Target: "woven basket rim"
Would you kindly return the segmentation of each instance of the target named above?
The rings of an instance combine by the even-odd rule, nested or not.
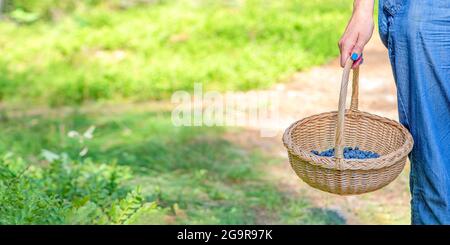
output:
[[[344,159],[338,164],[335,157],[330,157],[318,156],[312,153],[302,149],[293,143],[291,135],[292,130],[298,126],[312,120],[316,120],[320,118],[329,117],[337,115],[338,111],[331,111],[313,115],[299,120],[291,124],[284,132],[282,140],[289,153],[300,158],[305,161],[309,162],[310,164],[329,169],[340,170],[371,170],[384,168],[392,165],[408,155],[412,149],[414,143],[410,132],[400,123],[394,120],[366,112],[357,110],[350,111],[346,109],[345,116],[356,116],[367,117],[373,120],[376,120],[389,125],[390,127],[394,127],[400,130],[405,137],[405,142],[397,149],[389,154],[383,155],[378,158],[366,159]]]

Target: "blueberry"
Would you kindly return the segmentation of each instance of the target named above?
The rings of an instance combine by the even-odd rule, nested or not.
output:
[[[316,155],[319,155],[319,152],[315,150],[313,150],[310,152]]]
[[[344,147],[343,151],[343,155],[345,159],[361,159],[378,158],[380,155],[374,152],[370,151],[366,151],[360,150],[358,146],[353,147],[355,148],[349,147]],[[335,156],[335,148],[331,148],[320,152],[316,150],[312,150],[311,153],[316,154],[314,155],[329,157]]]

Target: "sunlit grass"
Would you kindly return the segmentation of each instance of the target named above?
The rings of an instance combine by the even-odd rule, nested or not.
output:
[[[344,0],[298,1],[163,1],[122,10],[101,5],[81,9],[65,16],[56,22],[41,20],[28,25],[19,25],[10,21],[0,21],[1,34],[0,41],[0,99],[9,103],[34,103],[55,105],[79,103],[89,100],[138,100],[168,98],[174,90],[192,88],[194,82],[202,82],[207,89],[231,90],[243,90],[266,87],[287,78],[296,71],[322,63],[338,54],[336,44],[350,11],[350,4]]]

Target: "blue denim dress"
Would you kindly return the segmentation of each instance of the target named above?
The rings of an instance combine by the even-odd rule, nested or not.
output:
[[[411,194],[412,224],[450,224],[450,0],[379,0],[379,26],[381,39],[387,47],[397,87],[398,107],[400,122],[409,129],[414,139],[415,145],[409,157],[411,162],[410,186]]]

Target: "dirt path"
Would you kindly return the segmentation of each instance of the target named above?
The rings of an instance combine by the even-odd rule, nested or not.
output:
[[[399,178],[383,189],[375,192],[358,196],[342,197],[325,193],[311,188],[299,180],[288,164],[286,152],[281,143],[281,136],[284,129],[294,121],[307,116],[321,112],[336,110],[338,98],[340,77],[342,72],[337,59],[328,64],[298,73],[287,83],[277,85],[270,90],[281,93],[279,117],[280,121],[276,123],[270,122],[261,122],[257,125],[246,125],[247,132],[227,136],[229,139],[245,147],[261,149],[269,154],[280,158],[280,164],[272,165],[265,170],[270,178],[277,183],[280,189],[290,195],[297,195],[301,198],[307,196],[317,207],[335,210],[344,216],[349,224],[409,224],[409,201],[408,176],[409,170],[408,165]],[[367,46],[364,53],[365,60],[360,72],[360,109],[366,111],[397,120],[396,103],[396,90],[386,50],[376,32],[371,41]],[[270,128],[277,131],[277,137],[264,138],[257,132],[263,128]]]

